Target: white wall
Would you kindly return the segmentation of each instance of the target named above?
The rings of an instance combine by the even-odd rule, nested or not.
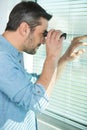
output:
[[[8,16],[11,10],[15,5],[16,4],[22,0],[0,0],[0,34],[2,34],[6,26],[7,20],[8,20]]]
[[[9,3],[5,0],[1,0],[0,3],[0,35],[2,33],[5,27],[5,26],[7,19],[7,3]]]

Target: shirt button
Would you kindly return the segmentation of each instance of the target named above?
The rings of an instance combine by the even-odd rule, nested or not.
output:
[[[19,60],[19,63],[21,63],[21,60]]]
[[[37,91],[37,93],[40,93],[40,91]]]

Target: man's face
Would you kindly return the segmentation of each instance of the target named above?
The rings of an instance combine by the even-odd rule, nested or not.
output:
[[[30,31],[29,36],[27,38],[25,44],[26,42],[24,51],[27,53],[31,54],[35,54],[38,48],[42,43],[43,45],[45,41],[45,37],[43,35],[44,31],[47,30],[48,25],[48,21],[46,19],[42,18],[40,19],[41,25],[36,26],[34,31]]]

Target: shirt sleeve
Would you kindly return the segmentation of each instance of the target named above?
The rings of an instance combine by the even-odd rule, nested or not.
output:
[[[19,106],[23,106],[24,104],[25,109],[28,110],[30,109],[37,112],[41,112],[47,107],[49,100],[45,90],[43,86],[39,84],[32,84],[32,82],[29,86],[29,87],[25,92],[25,90],[21,92],[20,92],[16,95],[15,96],[13,99],[15,102],[16,100],[16,102]],[[22,97],[22,101],[20,98],[20,97]],[[19,98],[20,99],[20,103],[19,100]],[[30,88],[32,89],[29,89]]]
[[[48,103],[48,97],[45,90],[44,86],[43,86],[40,84],[36,84],[33,82],[32,81],[32,77],[34,77],[34,75],[32,74],[27,73],[22,66],[18,63],[13,61],[13,63],[10,57],[9,56],[5,57],[1,56],[0,59],[1,57],[0,64],[0,91],[4,92],[2,93],[4,94],[12,101],[10,102],[14,102],[18,107],[22,106],[24,109],[28,111],[30,109],[34,111],[41,111],[45,109]],[[38,75],[36,75],[36,80],[38,79]]]

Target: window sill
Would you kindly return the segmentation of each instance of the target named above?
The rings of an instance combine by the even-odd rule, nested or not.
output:
[[[87,128],[86,127],[82,128],[81,126],[81,129],[79,128],[74,127],[74,126],[64,122],[64,121],[59,120],[51,117],[51,116],[44,114],[39,114],[38,117],[38,125],[40,130],[87,130]]]

